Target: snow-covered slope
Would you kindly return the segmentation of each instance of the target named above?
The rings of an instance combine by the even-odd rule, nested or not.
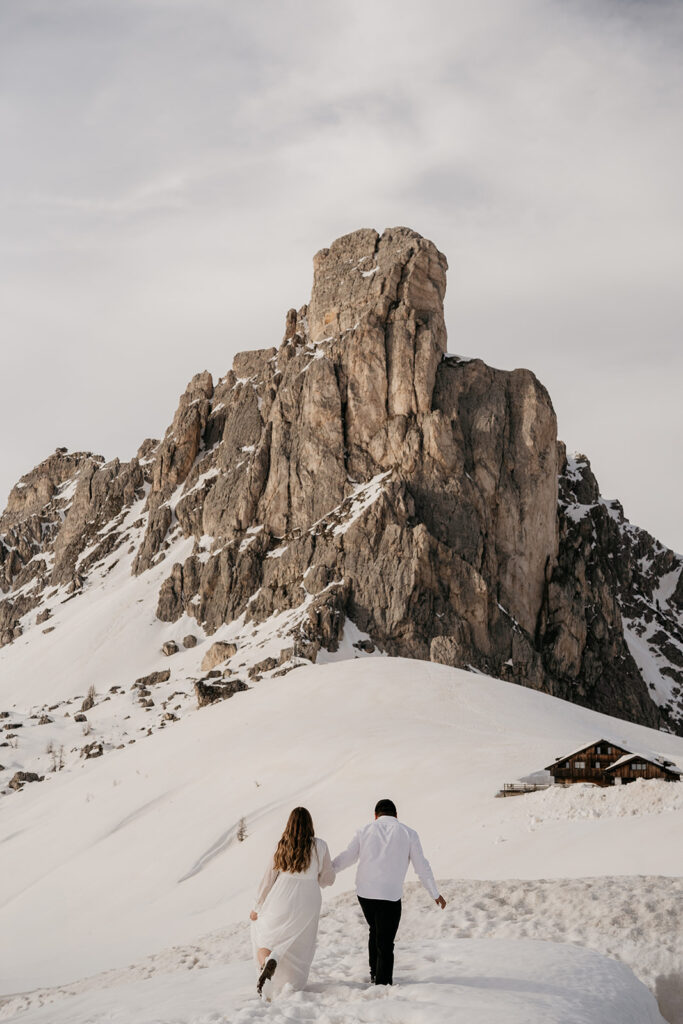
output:
[[[625,965],[586,949],[549,942],[454,938],[453,933],[437,938],[424,937],[403,926],[401,947],[404,963],[393,989],[369,987],[364,980],[363,935],[352,901],[336,909],[335,918],[323,919],[317,958],[310,984],[305,992],[284,992],[275,1003],[260,1003],[254,996],[254,967],[240,960],[245,936],[239,933],[219,946],[221,953],[210,966],[190,951],[171,968],[154,962],[64,989],[42,994],[42,1000],[15,1000],[0,1009],[0,1018],[22,1024],[149,1024],[162,1021],[177,1024],[237,1024],[309,1022],[320,1024],[367,1024],[374,1022],[422,1024],[450,1024],[454,1021],[475,1021],[479,1024],[620,1024],[664,1024],[653,996]]]
[[[25,634],[0,650],[0,800],[17,771],[30,772],[50,779],[50,771],[61,764],[67,769],[80,762],[85,748],[96,742],[105,756],[118,747],[142,740],[169,726],[196,705],[194,682],[207,675],[200,667],[210,645],[223,640],[237,644],[238,655],[218,667],[222,670],[229,664],[234,678],[249,679],[249,670],[269,657],[277,658],[290,633],[308,614],[310,599],[261,623],[244,621],[244,615],[208,636],[200,624],[185,614],[174,623],[162,622],[155,614],[160,583],[168,573],[168,561],[153,566],[140,576],[131,575],[135,544],[140,540],[143,499],[131,507],[119,527],[133,543],[127,552],[117,547],[92,569],[79,590],[70,593],[67,586],[56,587],[27,617]],[[368,638],[347,620],[343,640],[337,653],[322,652],[321,660],[370,656],[352,645]],[[176,536],[168,550],[169,560],[183,561],[193,549],[193,540]],[[170,679],[140,690],[135,681],[167,670]],[[87,709],[85,722],[75,719],[91,686],[97,694],[94,707]],[[169,640],[177,643],[177,653],[168,658],[161,649]],[[35,621],[48,606],[51,610],[47,626]],[[196,646],[185,648],[183,638],[191,634]],[[292,658],[285,667],[290,669],[304,660]]]
[[[683,740],[613,719],[531,690],[474,674],[416,661],[380,658],[302,668],[287,677],[261,680],[250,690],[214,707],[189,712],[172,727],[95,760],[87,760],[3,800],[3,842],[0,846],[0,932],[13,937],[2,959],[2,993],[59,983],[129,962],[170,944],[185,944],[248,914],[256,883],[292,805],[309,806],[319,832],[337,851],[367,817],[379,796],[392,795],[402,818],[418,828],[438,878],[519,879],[680,874],[683,828],[678,783],[651,783],[652,800],[640,784],[627,788],[631,804],[624,813],[625,795],[615,790],[605,794],[608,810],[587,818],[577,814],[578,796],[571,791],[495,800],[498,787],[541,769],[563,751],[605,734],[662,753],[683,766]],[[669,939],[681,921],[681,890],[672,879],[667,925]],[[338,879],[337,891],[352,887],[351,871]],[[671,970],[682,952],[670,948]],[[558,805],[566,794],[566,814]]]

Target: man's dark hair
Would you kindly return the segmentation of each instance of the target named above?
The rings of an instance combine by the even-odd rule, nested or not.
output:
[[[395,805],[391,799],[382,799],[375,805],[375,816],[390,816],[397,817],[397,810]]]

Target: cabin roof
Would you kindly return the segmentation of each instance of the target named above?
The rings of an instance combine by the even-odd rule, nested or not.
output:
[[[611,771],[633,760],[642,760],[661,768],[673,774],[682,775],[681,770],[674,766],[671,762],[667,762],[662,759],[655,756],[650,756],[636,752],[626,754],[602,770],[606,772]]]
[[[602,738],[593,740],[570,752],[559,757],[546,767],[547,771],[564,761],[581,753],[598,744],[606,744],[625,751],[628,749],[623,742],[619,742],[611,738]]]
[[[647,753],[631,751],[623,741],[618,741],[613,738],[603,736],[599,739],[595,739],[568,753],[558,758],[544,769],[550,771],[559,764],[599,744],[607,744],[624,752],[621,757],[616,760],[603,770],[610,770],[632,758],[639,758],[647,761],[674,774],[682,775],[681,770],[671,761],[651,751]]]

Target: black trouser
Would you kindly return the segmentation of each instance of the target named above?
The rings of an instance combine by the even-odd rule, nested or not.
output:
[[[368,945],[370,974],[375,984],[393,984],[394,942],[401,916],[401,900],[393,901],[366,898],[358,896],[358,900],[369,927],[369,941]]]

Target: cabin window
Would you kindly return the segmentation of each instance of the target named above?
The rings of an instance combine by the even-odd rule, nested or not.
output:
[[[580,770],[584,770],[585,768],[585,761],[575,761],[574,764],[575,769]]]
[[[642,762],[638,762],[634,761],[633,763],[632,761],[632,768],[635,770],[646,770],[646,764]]]
[[[601,762],[599,760],[595,760],[597,761],[594,761],[594,768],[596,769],[600,769],[601,766]]]

